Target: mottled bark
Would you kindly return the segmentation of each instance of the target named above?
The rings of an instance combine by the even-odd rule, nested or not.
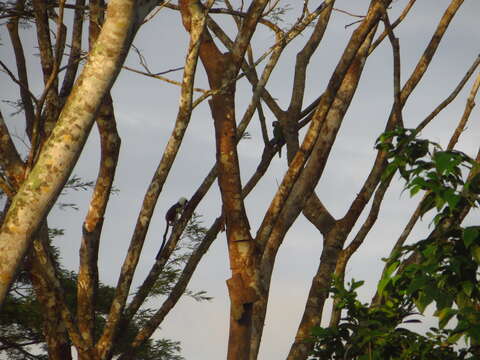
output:
[[[46,100],[44,112],[41,108],[37,108],[37,112],[32,135],[32,157],[34,157],[38,147],[44,135],[49,135],[58,117],[60,110],[60,105],[58,95],[58,83],[57,74],[60,61],[56,55],[62,56],[60,50],[64,46],[60,46],[64,40],[64,32],[60,31],[60,27],[64,24],[60,24],[57,33],[61,37],[57,37],[55,45],[55,53],[51,40],[49,22],[49,16],[47,8],[47,3],[41,0],[34,0],[32,3],[34,9],[35,21],[37,32],[38,45],[40,52],[40,57],[42,68],[45,87],[43,98]]]
[[[41,265],[37,269],[41,271],[39,275],[43,280],[40,284],[45,286],[45,288],[53,297],[47,300],[52,303],[48,305],[55,308],[58,315],[49,321],[54,327],[58,327],[60,323],[56,317],[60,317],[69,337],[79,353],[80,358],[86,357],[91,358],[94,356],[93,349],[86,344],[82,337],[72,314],[66,303],[64,290],[57,274],[57,268],[47,242],[48,236],[48,230],[45,222],[43,222],[38,231],[34,234],[33,249],[36,260]]]
[[[351,257],[363,243],[366,237],[376,222],[384,196],[390,185],[393,175],[392,173],[389,178],[384,180],[376,190],[375,193],[370,211],[366,219],[350,244],[340,252],[335,269],[335,275],[338,280],[343,283],[347,264]],[[333,327],[337,326],[340,320],[341,312],[337,307],[337,303],[341,300],[336,298],[333,302],[329,326]]]
[[[98,251],[104,216],[112,187],[120,148],[120,140],[116,128],[116,124],[111,96],[107,95],[98,113],[96,120],[100,135],[101,149],[100,167],[89,208],[82,229],[83,233],[80,250],[80,266],[78,274],[77,293],[77,320],[80,331],[86,343],[90,346],[94,345],[95,316],[94,312],[95,296],[98,285],[98,269],[97,265]]]
[[[186,287],[192,276],[200,260],[207,251],[219,232],[223,227],[223,222],[222,218],[218,218],[210,228],[201,243],[191,256],[177,282],[168,296],[161,306],[137,334],[134,339],[128,350],[120,356],[119,360],[134,360],[137,349],[141,346],[152,336],[154,332],[162,322],[165,317],[176,304],[185,291]]]
[[[326,238],[319,268],[313,282],[302,321],[296,336],[296,340],[289,354],[289,359],[303,359],[311,348],[311,344],[304,342],[303,339],[314,324],[319,324],[324,303],[329,291],[320,287],[324,285],[328,289],[338,257],[348,234],[366,205],[380,180],[384,164],[384,155],[380,152],[363,187],[351,205],[345,216],[335,225],[332,231]],[[398,96],[400,104],[397,111],[393,107],[387,127],[391,128],[398,120],[398,111],[402,108],[409,96],[424,74],[450,21],[462,2],[453,1],[441,20],[439,26],[414,72]],[[384,8],[380,11],[384,14]],[[311,310],[317,308],[316,312]]]
[[[35,232],[55,201],[75,164],[91,128],[97,111],[102,102],[104,96],[110,89],[120,69],[135,32],[142,18],[139,14],[145,15],[146,7],[151,9],[154,4],[147,4],[143,7],[139,8],[135,1],[115,0],[109,3],[108,16],[98,40],[83,71],[67,101],[55,128],[43,148],[35,165],[13,200],[0,231],[0,305],[4,300],[8,289],[31,242],[31,236]]]
[[[362,24],[353,34],[349,44],[332,77],[326,92],[322,97],[303,144],[291,163],[289,172],[297,160],[305,156],[305,142],[310,141],[309,148],[313,148],[312,156],[301,173],[298,180],[290,185],[291,192],[286,200],[285,205],[278,209],[272,209],[277,213],[275,221],[275,228],[272,232],[272,223],[268,213],[257,236],[265,244],[266,248],[263,258],[266,264],[272,261],[285,232],[299,213],[304,203],[309,196],[320,177],[330,150],[356,87],[363,67],[363,54],[356,57],[357,50],[378,21],[379,10],[377,6],[371,11]],[[271,207],[276,205],[274,200]]]
[[[137,265],[148,229],[157,201],[179,149],[190,119],[192,107],[193,81],[198,58],[199,44],[198,40],[202,33],[204,26],[204,16],[199,16],[192,26],[192,37],[186,61],[179,108],[174,129],[167,144],[166,148],[145,196],[136,225],[117,285],[115,294],[104,331],[96,346],[101,358],[108,358],[113,348],[113,344],[122,319],[122,313],[126,303],[134,273]]]
[[[119,140],[111,122],[101,122],[98,109],[142,20],[155,1],[111,0],[109,18],[97,43],[103,21],[104,4],[102,0],[89,1],[89,39],[91,54],[85,70],[71,92],[80,55],[84,0],[77,0],[73,27],[71,52],[59,100],[57,94],[57,70],[64,43],[61,36],[63,1],[47,9],[48,3],[33,0],[36,23],[45,83],[45,92],[36,103],[36,123],[21,44],[18,35],[18,18],[12,17],[8,25],[17,62],[18,80],[7,71],[18,85],[26,113],[27,133],[35,134],[25,183],[16,194],[24,179],[24,169],[5,125],[0,118],[0,165],[7,179],[0,179],[0,186],[13,201],[0,234],[0,303],[19,263],[32,242],[32,235],[43,221],[70,172],[94,120],[98,118],[103,149],[100,171],[90,208],[84,223],[80,255],[77,318],[75,322],[64,302],[53,264],[42,264],[48,252],[38,239],[33,241],[37,254],[32,272],[35,289],[48,317],[44,327],[51,358],[69,358],[67,332],[83,360],[111,358],[119,330],[128,324],[143,304],[175,248],[192,213],[218,175],[224,214],[215,221],[201,245],[192,255],[172,291],[153,317],[147,321],[121,359],[134,359],[136,350],[148,340],[182,295],[197,265],[225,222],[232,277],[227,281],[231,303],[228,359],[257,359],[265,320],[271,276],[277,253],[289,228],[302,211],[323,236],[324,242],[319,265],[311,286],[306,308],[288,359],[306,359],[312,345],[305,341],[312,326],[319,325],[333,272],[343,276],[349,258],[358,249],[375,222],[388,182],[380,182],[385,163],[385,153],[379,152],[362,187],[343,216],[336,220],[314,193],[361,75],[366,58],[387,35],[391,39],[394,51],[394,102],[386,129],[402,123],[402,108],[426,71],[450,22],[463,1],[452,0],[427,48],[404,87],[400,89],[400,52],[393,30],[404,18],[416,0],[410,0],[397,20],[390,25],[386,9],[390,1],[372,0],[368,14],[354,33],[328,85],[326,92],[302,111],[309,61],[322,40],[335,0],[326,0],[316,9],[309,11],[307,0],[297,22],[287,32],[261,17],[267,0],[252,1],[248,11],[237,11],[226,1],[227,9],[215,9],[215,13],[233,15],[238,27],[237,40],[231,40],[214,20],[209,18],[200,0],[181,0],[179,5],[167,5],[181,11],[184,25],[191,36],[190,50],[187,58],[176,125],[146,194],[123,266],[104,332],[96,344],[94,338],[94,306],[98,277],[97,261],[99,240],[115,165]],[[192,198],[173,230],[162,257],[158,259],[128,306],[127,297],[155,207],[179,148],[193,107],[209,96],[215,130],[217,163]],[[246,192],[251,191],[268,167],[274,154],[268,134],[268,128],[260,99],[265,103],[282,126],[287,142],[289,169],[254,240],[251,235],[243,200]],[[266,88],[268,80],[286,46],[317,18],[315,28],[297,56],[290,103],[284,111]],[[249,182],[242,188],[237,150],[239,138],[251,120],[256,110],[259,115],[265,148],[259,167]],[[273,31],[276,42],[255,61],[250,41],[257,23],[263,23]],[[251,101],[237,126],[235,109],[236,83],[244,75],[253,87]],[[197,49],[206,70],[211,89],[192,103],[192,93]],[[344,248],[348,236],[374,194],[373,204],[367,219],[348,247]],[[53,126],[57,121],[57,113],[68,96],[68,100],[50,141],[43,146],[43,119]],[[453,100],[468,79],[464,77],[462,85],[416,128],[422,128]],[[57,40],[53,52],[47,17],[57,22]],[[373,42],[375,27],[382,18],[387,29]],[[310,122],[310,127],[301,146],[299,142],[299,130]],[[206,31],[198,42],[204,20],[215,35],[215,40]],[[463,118],[451,142],[455,143],[466,123]],[[473,96],[467,104],[464,116],[467,120],[474,105]],[[263,73],[259,76],[255,67],[268,57]],[[96,63],[110,74],[99,80]],[[332,326],[338,323],[340,313],[332,311]],[[226,54],[219,51],[216,41],[221,41],[227,48]],[[16,8],[23,9],[23,0],[18,0]],[[103,105],[108,117],[112,107]]]
[[[375,26],[378,22],[383,10],[383,4],[377,2],[373,4],[364,21],[356,31],[360,32],[365,31],[364,37],[360,37],[362,44],[342,83],[335,100],[327,115],[311,158],[300,178],[311,180],[310,176],[317,176],[317,182],[321,175],[325,162],[347,109],[358,84],[373,36]],[[346,238],[359,214],[354,217],[349,217],[335,223],[332,229],[326,234],[318,271],[313,280],[302,320],[298,329],[295,341],[289,353],[289,359],[302,359],[306,357],[311,348],[312,344],[304,341],[312,327],[319,324],[325,299],[327,298],[332,274],[340,251]],[[267,260],[276,253],[277,245],[273,242],[266,248]],[[271,240],[276,238],[280,239],[280,235],[273,231]],[[306,185],[302,180],[298,183],[301,189]],[[294,200],[298,196],[294,189]],[[321,107],[323,100],[323,96],[319,106]],[[356,39],[354,33],[351,39]],[[291,222],[283,216],[281,218]]]
[[[416,0],[410,0],[407,4],[402,12],[396,20],[391,24],[391,28],[392,30],[400,24],[405,18],[406,17],[413,6],[415,4]],[[382,33],[372,44],[369,50],[369,54],[370,54],[381,44],[383,40],[387,37],[388,33],[387,29],[385,29]]]
[[[30,274],[33,287],[39,303],[44,313],[44,322],[43,331],[47,347],[49,358],[55,360],[71,359],[70,343],[65,326],[61,317],[61,307],[57,296],[54,289],[50,286],[44,270],[46,261],[43,256],[43,253],[37,253],[32,248],[30,258],[26,263],[26,267]],[[2,156],[0,156],[0,165],[8,179],[11,187],[12,197],[17,191],[23,181],[25,170],[25,166],[15,148],[0,112],[0,148]],[[35,242],[41,242],[46,248],[48,243],[48,235],[47,226],[45,225],[37,232]],[[7,202],[7,209],[10,204]],[[4,221],[1,218],[0,223]]]
[[[451,21],[464,1],[462,0],[452,0],[442,17],[428,45],[410,77],[403,87],[401,95],[401,102],[402,106],[405,104],[408,98],[420,81],[425,73],[438,48],[439,45]]]
[[[361,73],[363,65],[359,59],[354,60],[357,52],[371,30],[378,22],[381,5],[377,4],[354,33],[330,80],[329,85],[321,99],[307,133],[301,146],[292,160],[286,175],[267,213],[257,234],[257,238],[261,246],[269,247],[263,255],[267,263],[271,263],[286,231],[291,225],[303,207],[306,200],[311,195],[316,184],[321,175],[337,132],[343,118],[342,111],[347,110],[349,101],[347,95],[349,87],[356,87],[356,82],[352,80]],[[334,103],[335,97],[343,81],[347,76],[350,80],[345,80],[345,88],[339,96],[335,105]],[[338,116],[327,118],[330,108],[337,112]],[[303,169],[312,152],[312,157]],[[276,234],[272,236],[274,225]]]
[[[480,85],[480,73],[476,79],[472,87],[465,106],[464,112],[447,146],[447,150],[453,150],[458,141],[461,134],[465,129],[468,121],[470,117],[472,111],[475,105],[475,98],[479,89]],[[476,59],[480,60],[480,57]]]
[[[4,190],[7,195],[13,196],[22,182],[23,182],[24,172],[24,165],[17,151],[13,142],[9,131],[5,123],[2,113],[0,112],[0,167],[5,173],[6,177],[9,182],[9,189]]]
[[[455,130],[451,137],[447,146],[447,150],[453,150],[458,139],[465,127],[475,103],[474,101],[480,85],[480,75],[478,75],[471,89],[467,100],[464,112]],[[480,64],[480,57],[477,58],[460,82],[451,94],[428,115],[419,125],[416,129],[418,133],[420,128],[424,128],[443,109],[454,100],[474,71]],[[423,202],[428,194],[425,194],[418,204],[392,249],[389,256],[391,256],[402,247],[422,214]],[[384,274],[388,266],[386,265],[381,273]]]
[[[44,274],[45,253],[36,251],[34,247],[28,260],[29,266],[27,266],[29,270],[30,276],[35,293],[43,313],[43,331],[45,338],[49,359],[54,360],[72,360],[71,345],[63,320],[59,314],[62,312],[58,297]],[[48,248],[48,234],[46,223],[37,233],[35,241],[42,243],[44,248]]]

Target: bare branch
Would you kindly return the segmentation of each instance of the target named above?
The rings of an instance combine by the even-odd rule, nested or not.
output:
[[[192,106],[193,83],[196,69],[200,45],[199,39],[205,26],[205,15],[203,14],[192,26],[191,36],[188,54],[186,61],[181,93],[181,100],[174,129],[167,144],[166,149],[146,193],[144,200],[123,266],[118,281],[114,298],[110,310],[103,334],[97,343],[97,351],[101,354],[109,354],[112,350],[113,340],[116,336],[133,277],[156,203],[178,151],[190,119]]]
[[[416,0],[410,0],[398,18],[391,24],[391,28],[392,30],[396,28],[403,20],[408,14],[410,10],[413,6],[414,5]],[[371,54],[384,39],[388,34],[388,32],[386,28],[383,32],[375,41],[371,46],[369,50],[369,54]]]
[[[12,16],[7,25],[8,30],[15,56],[15,60],[17,65],[17,71],[19,79],[17,83],[20,85],[20,94],[25,113],[26,129],[27,135],[31,137],[35,115],[32,100],[36,102],[36,100],[29,90],[28,78],[25,57],[22,43],[18,32],[19,22],[19,16]],[[24,1],[17,1],[15,7],[16,10],[20,13],[24,11]],[[9,75],[15,82],[16,78],[9,74]],[[3,64],[2,67],[6,68]]]
[[[393,56],[393,73],[394,95],[394,111],[397,119],[397,123],[401,126],[403,126],[403,121],[401,101],[400,94],[401,96],[401,79],[400,68],[401,70],[400,61],[400,47],[398,38],[396,38],[393,32],[392,26],[390,23],[386,9],[385,10],[383,19],[388,35],[390,42],[392,46]]]
[[[30,91],[28,87],[18,80],[16,78],[14,75],[5,64],[1,61],[0,60],[0,65],[3,69],[15,83],[19,85],[21,88],[27,92],[32,100],[34,100],[35,103],[37,103],[37,99],[35,97]]]
[[[181,68],[177,68],[154,74],[148,72],[144,72],[139,70],[134,69],[128,66],[123,66],[124,69],[143,75],[167,82],[168,83],[180,86],[182,85],[182,82],[175,81],[162,76],[160,75],[167,73],[183,69],[183,67]],[[204,89],[198,88],[193,88],[193,91],[200,92],[204,94],[208,93],[209,91]]]
[[[76,6],[73,19],[73,24],[70,53],[66,67],[67,70],[64,78],[60,92],[60,96],[62,104],[63,105],[72,88],[78,69],[79,63],[82,57],[82,33],[85,8],[85,0],[76,0]],[[58,72],[62,71],[61,67]]]
[[[24,165],[19,154],[16,149],[9,132],[1,112],[0,113],[0,166],[3,170],[7,178],[9,185],[5,184],[4,191],[10,196],[14,194],[23,181],[24,175]],[[13,191],[8,191],[10,189]]]
[[[174,287],[160,308],[137,334],[128,352],[121,356],[119,360],[125,360],[130,359],[135,352],[137,348],[150,338],[153,333],[162,322],[165,317],[178,301],[183,294],[197,266],[204,255],[223,227],[223,214],[215,220],[202,241],[190,256],[188,261]],[[272,148],[267,146],[264,149],[261,160],[255,172],[245,186],[242,192],[242,197],[245,198],[254,189],[256,185],[266,172],[273,157],[276,153]],[[196,195],[191,199],[195,199],[195,207],[199,200],[197,195],[203,197],[204,193],[201,194],[197,191]],[[181,222],[188,218],[191,214],[184,214],[180,220]],[[152,268],[149,275],[156,270],[158,260]],[[132,314],[127,312],[130,318]],[[186,208],[191,212],[194,210]],[[170,252],[174,249],[170,248]],[[134,304],[135,300],[131,302]],[[144,282],[143,287],[146,283]]]
[[[475,98],[479,89],[480,85],[480,73],[476,79],[472,87],[468,98],[466,103],[464,112],[459,123],[456,128],[453,135],[448,144],[447,149],[452,150],[455,146],[461,134],[464,130],[471,113],[475,105]]]

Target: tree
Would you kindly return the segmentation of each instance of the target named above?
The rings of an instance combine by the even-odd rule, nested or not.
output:
[[[463,1],[452,0],[439,19],[428,43],[411,73],[401,85],[400,40],[395,35],[416,1],[399,4],[390,0],[371,0],[357,18],[344,49],[331,73],[324,90],[314,89],[313,101],[307,102],[307,85],[311,86],[309,66],[332,22],[335,0],[291,5],[296,17],[290,26],[279,22],[290,5],[262,0],[243,3],[237,8],[229,1],[178,0],[178,4],[158,1],[110,0],[106,9],[103,1],[19,1],[1,3],[2,17],[6,20],[17,71],[0,62],[6,76],[18,86],[28,148],[23,154],[11,134],[11,125],[0,116],[0,146],[1,188],[6,197],[0,236],[0,301],[2,305],[27,253],[31,261],[30,275],[36,299],[43,309],[44,334],[50,359],[67,359],[71,357],[70,343],[76,348],[80,359],[111,359],[120,343],[120,329],[135,325],[135,317],[145,309],[159,277],[165,276],[170,260],[189,221],[214,182],[218,181],[222,211],[187,258],[182,270],[157,311],[146,316],[129,343],[120,353],[120,359],[134,359],[182,295],[198,264],[220,231],[226,231],[231,276],[227,281],[230,304],[228,359],[254,359],[258,357],[276,258],[287,233],[302,212],[323,238],[319,267],[312,282],[304,311],[288,359],[305,359],[312,350],[311,330],[321,322],[333,275],[343,281],[348,261],[360,247],[375,223],[385,194],[396,174],[388,165],[388,149],[378,148],[368,174],[345,212],[339,217],[334,216],[318,195],[318,188],[347,112],[359,86],[365,66],[381,43],[390,42],[393,62],[391,108],[383,126],[386,131],[404,127],[404,109],[414,90],[420,85]],[[117,133],[113,96],[110,92],[130,48],[136,49],[144,71],[134,70],[148,77],[165,79],[162,75],[151,71],[140,51],[132,45],[135,34],[156,14],[167,12],[172,17],[180,17],[189,39],[180,86],[179,104],[174,127],[145,195],[103,326],[96,323],[99,283],[98,254],[106,210],[119,158],[120,139]],[[131,287],[155,208],[178,154],[195,109],[207,98],[215,131],[216,163],[191,197],[174,227],[167,244],[134,294]],[[76,290],[63,286],[49,242],[47,216],[68,180],[95,121],[100,135],[100,168],[83,226]],[[255,190],[284,142],[288,167],[254,235],[250,225],[252,218],[245,206],[245,197]],[[19,31],[22,23],[30,23],[36,32],[44,87],[38,97],[29,82],[29,72]],[[251,134],[245,132],[255,114],[259,115],[257,133],[263,140],[262,148],[256,149],[258,166],[247,182],[243,180],[239,157],[239,141]],[[296,52],[294,45],[300,47],[291,70],[293,77],[290,98],[284,103],[274,97],[267,85],[283,54]],[[420,132],[457,96],[480,64],[477,57],[452,93],[415,129]],[[453,135],[448,148],[454,148],[469,119],[478,87],[478,79],[472,88],[464,114]],[[284,139],[270,139],[266,117],[274,117]],[[422,212],[420,207],[414,214],[396,247],[401,247]],[[274,34],[274,42],[267,48],[255,37],[268,31]],[[252,89],[246,110],[241,116],[238,103],[246,99],[245,88]],[[82,32],[88,17],[89,51],[82,45]],[[372,206],[356,235],[351,234],[370,202]],[[69,307],[67,299],[76,291],[76,308]],[[194,83],[202,83],[204,74],[210,90],[194,87]],[[265,51],[256,61],[254,54],[260,46]],[[338,311],[332,310],[332,323],[338,322]],[[389,20],[394,12],[399,14],[395,21]],[[196,67],[199,59],[205,72]]]
[[[407,246],[399,246],[386,261],[384,273],[379,283],[377,292],[370,305],[359,303],[355,290],[363,283],[353,281],[348,291],[341,282],[333,287],[338,313],[346,309],[346,315],[340,323],[333,323],[330,327],[313,329],[317,336],[314,352],[319,358],[352,359],[376,358],[413,359],[475,359],[479,357],[480,321],[478,314],[479,299],[478,284],[480,239],[478,226],[463,227],[461,223],[471,207],[478,206],[479,167],[477,162],[461,152],[453,150],[443,151],[439,145],[423,139],[415,139],[416,131],[401,128],[380,136],[379,146],[389,153],[390,160],[385,177],[398,169],[412,196],[422,190],[426,192],[420,207],[421,216],[434,208],[437,213],[433,219],[434,227],[427,238]],[[434,314],[438,319],[439,328],[434,327],[424,336],[405,328],[404,323],[421,323],[419,319],[411,319],[412,315],[423,314],[430,303],[436,306]],[[462,348],[457,342],[462,337],[466,341]],[[464,169],[470,174],[464,180]],[[395,146],[390,142],[394,138]]]
[[[9,359],[45,359],[49,358],[39,348],[46,349],[46,339],[42,329],[45,325],[42,306],[35,295],[35,279],[32,275],[32,260],[28,256],[6,300],[0,317],[1,331],[0,340],[2,344],[1,351],[6,353]],[[198,241],[205,235],[205,230],[200,224],[199,217],[194,215],[187,226],[181,244],[172,255],[149,295],[151,299],[162,296],[168,295],[181,273],[182,266],[188,258],[189,253],[198,245]],[[180,348],[179,342],[163,338],[155,340],[150,339],[140,346],[134,358],[145,360],[162,359],[183,360],[179,354]],[[128,349],[128,345],[139,330],[154,312],[154,309],[143,307],[122,330],[119,335],[113,350],[114,355],[122,354]],[[115,291],[113,287],[98,283],[96,298],[94,305],[95,334],[98,336],[103,330]],[[76,292],[79,275],[75,273],[58,267],[57,272],[62,288],[67,295],[65,301],[67,307],[73,314],[78,306]],[[195,292],[188,290],[184,294],[198,301],[209,300],[203,291]],[[80,182],[75,176],[73,181],[69,181],[67,186],[76,189],[90,185]],[[63,236],[64,232],[57,229],[51,229],[49,236],[49,243],[56,236]],[[55,263],[58,263],[59,251],[54,247],[48,245],[49,251],[54,258]]]

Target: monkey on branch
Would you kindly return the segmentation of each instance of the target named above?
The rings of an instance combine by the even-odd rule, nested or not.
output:
[[[281,157],[281,150],[286,141],[281,127],[279,121],[274,121],[272,122],[273,130],[273,138],[270,143],[273,145],[277,147],[278,151],[279,157]]]
[[[174,227],[176,223],[180,217],[188,202],[186,198],[181,197],[177,202],[168,209],[165,215],[166,223],[166,227],[165,232],[163,236],[163,240],[159,251],[156,257],[157,261],[159,259],[163,250],[165,246],[169,229]]]

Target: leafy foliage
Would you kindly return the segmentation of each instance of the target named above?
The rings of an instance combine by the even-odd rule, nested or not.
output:
[[[434,208],[437,213],[434,219],[434,229],[426,239],[401,248],[388,259],[385,271],[378,285],[376,299],[369,305],[358,302],[355,290],[363,283],[353,281],[347,290],[341,282],[336,282],[331,290],[338,300],[338,307],[347,313],[337,327],[313,329],[315,345],[314,357],[334,359],[477,359],[480,355],[480,226],[461,227],[461,223],[469,208],[479,206],[479,165],[464,153],[457,151],[443,151],[439,145],[423,139],[416,139],[416,130],[396,129],[380,136],[377,142],[377,148],[388,152],[389,162],[384,176],[389,177],[398,170],[412,196],[421,190],[426,193],[422,205],[422,214]],[[411,315],[424,312],[429,305],[434,305],[439,328],[432,328],[424,336],[402,327],[401,324],[418,320],[407,320]],[[465,339],[466,348],[458,349],[458,342]]]
[[[382,134],[377,141],[376,148],[387,151],[389,162],[384,174],[385,179],[397,171],[406,182],[405,189],[409,190],[411,197],[422,190],[426,192],[425,198],[422,202],[422,215],[435,207],[438,213],[434,220],[436,224],[443,216],[454,216],[454,211],[466,204],[474,205],[478,200],[480,176],[474,176],[466,182],[462,177],[466,170],[471,171],[474,167],[478,168],[478,164],[465,153],[454,150],[443,151],[438,144],[424,139],[415,139],[416,131],[411,129],[398,128],[392,131]]]
[[[416,314],[412,303],[408,298],[397,293],[389,298],[386,302],[372,306],[359,302],[355,290],[364,283],[352,280],[348,289],[345,289],[342,283],[336,282],[332,290],[336,298],[340,299],[338,306],[346,311],[346,315],[342,322],[336,327],[323,328],[319,327],[313,329],[312,334],[314,336],[315,344],[313,355],[319,359],[376,359],[380,360],[391,359],[407,359],[411,360],[430,359],[440,359],[445,360],[466,359],[468,354],[466,350],[457,351],[447,342],[448,332],[439,329],[433,328],[424,336],[414,332],[402,326],[402,324],[421,322],[411,316]]]

